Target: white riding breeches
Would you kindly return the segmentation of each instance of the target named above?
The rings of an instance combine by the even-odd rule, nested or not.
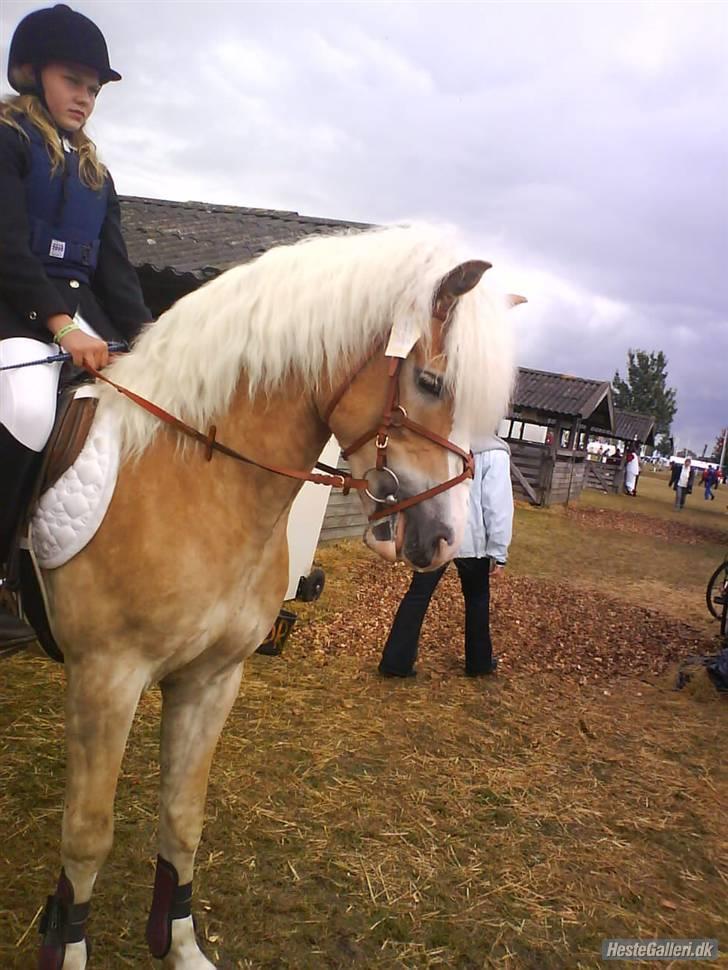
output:
[[[0,372],[0,422],[13,437],[24,446],[36,452],[42,452],[52,431],[56,413],[58,386],[62,362],[49,364],[33,366]],[[61,349],[55,345],[29,338],[17,337],[0,340],[0,367],[8,365],[49,358],[61,353]],[[74,319],[85,332],[93,336],[98,336],[95,330],[77,314]]]
[[[37,452],[42,452],[52,431],[56,412],[58,385],[62,363],[58,363],[33,366],[0,372],[0,422],[14,438],[26,447]],[[0,340],[0,367],[51,357],[60,352],[60,347],[30,338],[19,337]]]

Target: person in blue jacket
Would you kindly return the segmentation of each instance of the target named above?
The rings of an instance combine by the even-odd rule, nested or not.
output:
[[[473,447],[475,469],[464,536],[454,562],[458,571],[465,603],[465,674],[472,677],[493,674],[497,666],[490,635],[490,580],[499,576],[505,568],[512,536],[513,500],[510,472],[510,450],[505,442],[493,434]],[[421,627],[433,593],[448,564],[430,572],[415,572],[408,590],[400,604],[379,663],[379,672],[386,677],[413,677]]]
[[[103,85],[122,78],[111,66],[104,35],[90,19],[62,4],[30,13],[18,24],[9,49],[8,79],[18,94],[0,102],[0,367],[68,351],[77,367],[88,364],[98,369],[109,363],[108,340],[132,340],[151,318],[122,236],[119,203],[111,178],[85,129]],[[4,568],[22,504],[53,425],[61,367],[60,363],[0,372],[0,574]],[[32,631],[6,610],[0,608],[0,650],[33,639]]]

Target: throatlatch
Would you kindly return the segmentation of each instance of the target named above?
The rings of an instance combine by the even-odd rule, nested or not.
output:
[[[74,904],[74,892],[72,884],[62,868],[55,895],[49,896],[40,922],[41,944],[39,955],[38,970],[61,970],[65,957],[66,945],[86,941],[87,955],[90,955],[90,946],[86,936],[86,923],[90,910],[90,901],[80,904]]]
[[[170,951],[172,940],[172,920],[186,918],[191,916],[192,882],[180,886],[178,873],[175,867],[158,855],[152,904],[146,930],[146,937],[152,956],[162,960]]]

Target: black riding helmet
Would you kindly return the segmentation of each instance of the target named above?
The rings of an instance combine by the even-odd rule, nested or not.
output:
[[[53,7],[32,12],[25,17],[16,28],[10,47],[8,63],[8,79],[12,87],[19,93],[43,93],[38,88],[39,81],[26,78],[21,69],[25,65],[31,64],[36,72],[47,64],[55,61],[76,63],[92,69],[98,72],[100,84],[121,80],[121,75],[111,68],[105,39],[99,28],[87,17],[73,10],[65,4],[58,4]]]

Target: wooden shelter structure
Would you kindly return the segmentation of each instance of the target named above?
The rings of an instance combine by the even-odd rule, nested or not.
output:
[[[613,434],[615,421],[610,381],[594,380],[538,370],[519,368],[509,415],[501,425],[498,433],[509,443],[511,450],[511,469],[515,495],[541,506],[568,502],[579,495],[584,485],[587,460],[587,440],[594,430]]]
[[[587,464],[585,486],[598,489],[603,492],[620,492],[624,482],[625,456],[630,445],[644,445],[653,449],[655,442],[655,417],[625,410],[615,409],[615,428],[613,433],[600,432],[597,439],[601,441],[607,440],[617,445],[618,456],[601,458],[592,454]]]

